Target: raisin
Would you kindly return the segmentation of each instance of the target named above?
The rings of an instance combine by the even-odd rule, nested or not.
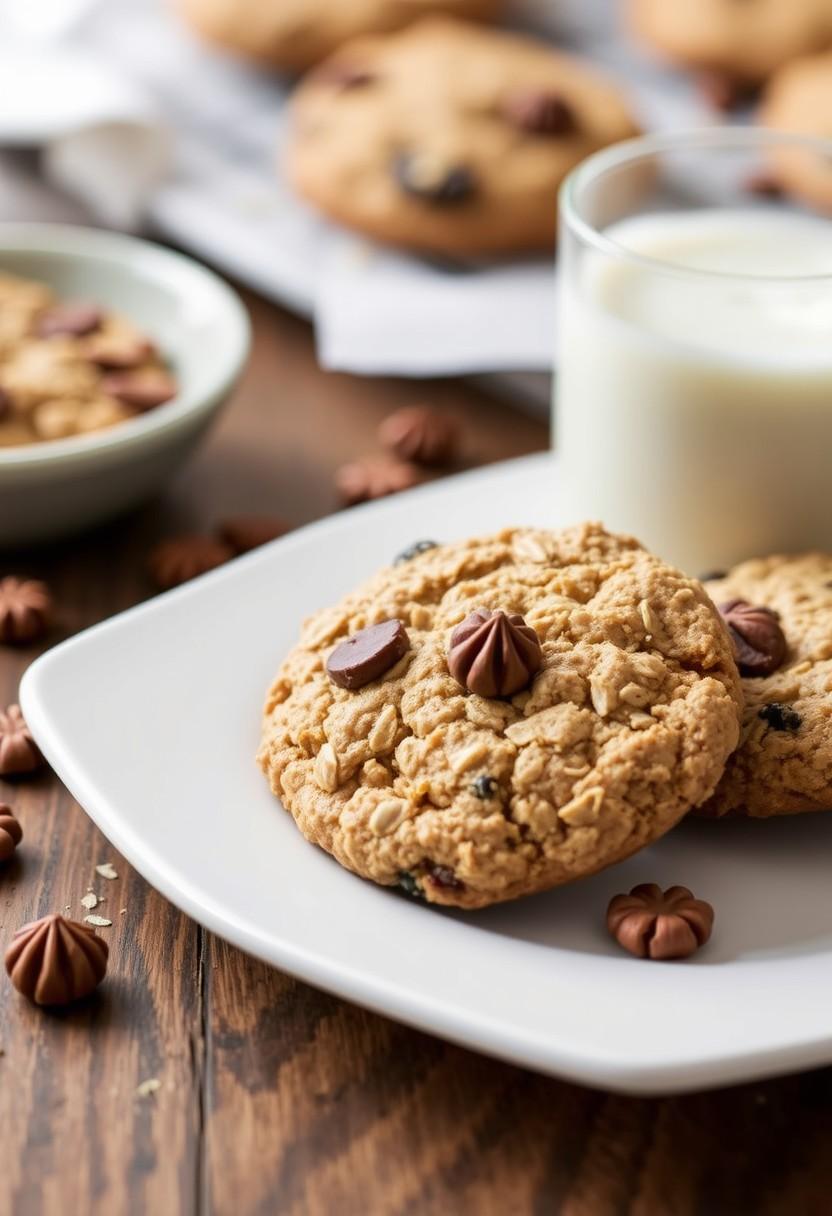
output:
[[[463,889],[464,884],[457,878],[454,872],[450,867],[434,864],[427,867],[427,877],[437,886],[441,888],[459,890]]]
[[[398,886],[409,896],[420,899],[424,898],[424,894],[422,889],[413,874],[407,871],[403,871],[398,874],[397,879]]]
[[[486,775],[479,775],[472,783],[470,787],[471,793],[476,797],[482,800],[487,800],[493,797],[498,789],[498,785],[495,779]]]

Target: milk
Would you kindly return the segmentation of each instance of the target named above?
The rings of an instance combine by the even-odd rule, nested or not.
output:
[[[632,532],[658,553],[694,573],[724,566],[752,555],[817,547],[832,550],[832,222],[777,210],[710,210],[641,215],[615,224],[602,235],[635,257],[576,242],[565,248],[560,301],[561,342],[554,428],[564,502],[571,519],[600,518],[612,529]]]

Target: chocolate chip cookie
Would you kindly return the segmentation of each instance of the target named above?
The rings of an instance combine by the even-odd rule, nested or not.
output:
[[[757,559],[742,563],[724,577],[706,584],[707,591],[722,608],[733,635],[745,693],[745,711],[740,746],[730,759],[714,796],[700,810],[705,815],[737,814],[764,817],[832,808],[832,556],[809,554],[804,556]]]
[[[768,85],[759,114],[759,121],[764,126],[778,131],[793,132],[832,140],[832,49],[824,53],[795,60],[778,71]],[[826,151],[782,145],[772,150],[771,168],[774,180],[790,194],[827,214],[832,213],[832,160]]]
[[[299,643],[282,664],[268,696],[258,763],[304,835],[357,874],[433,902],[472,909],[550,888],[607,867],[656,839],[712,793],[739,736],[740,687],[727,630],[701,585],[662,563],[632,539],[611,535],[595,523],[559,532],[512,528],[493,536],[449,545],[416,546],[338,604],[307,620]]]
[[[199,34],[222,47],[257,62],[291,72],[301,71],[321,60],[351,38],[364,34],[397,30],[426,15],[445,13],[472,20],[485,20],[498,16],[504,0],[175,0],[183,16]]]
[[[550,249],[555,239],[558,186],[571,168],[591,152],[637,133],[622,91],[580,61],[533,40],[449,20],[429,18],[396,35],[360,39],[345,45],[302,83],[294,98],[292,131],[287,154],[288,174],[298,191],[330,217],[373,238],[418,251],[456,258]]]
[[[828,0],[695,0],[630,0],[629,10],[631,23],[637,34],[680,65],[706,73],[714,73],[741,88],[762,83],[774,70],[799,55],[810,54],[832,44],[832,10]]]

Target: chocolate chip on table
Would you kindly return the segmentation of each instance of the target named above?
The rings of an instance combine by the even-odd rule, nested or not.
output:
[[[479,609],[471,613],[452,633],[448,653],[448,666],[451,676],[471,692],[484,697],[509,697],[527,687],[542,664],[542,650],[536,633],[520,615]]]
[[[429,466],[438,466],[452,464],[458,455],[460,435],[460,429],[456,420],[429,407],[413,406],[399,409],[384,419],[379,428],[379,439],[382,445],[403,460]]]
[[[24,645],[37,641],[46,634],[52,614],[52,597],[46,584],[40,581],[8,576],[0,580],[0,643],[11,645]]]
[[[22,830],[19,823],[8,804],[0,803],[0,863],[5,863],[12,857],[23,836]]]
[[[559,94],[552,90],[528,88],[513,91],[504,98],[501,105],[501,113],[510,124],[527,133],[554,136],[568,134],[577,128],[575,113],[570,104]]]
[[[393,174],[400,187],[408,194],[423,201],[439,205],[453,205],[466,201],[476,193],[476,180],[471,170],[465,165],[451,163],[429,152],[402,152],[393,161]]]
[[[342,501],[348,506],[378,499],[413,488],[424,480],[423,475],[415,465],[388,456],[380,457],[369,457],[345,464],[338,469],[335,476],[336,487]]]
[[[471,784],[470,789],[474,796],[482,800],[488,800],[493,798],[498,789],[498,784],[495,779],[486,775],[480,775]]]
[[[36,335],[41,338],[61,336],[83,337],[97,330],[101,325],[103,318],[102,312],[96,305],[83,301],[74,301],[68,300],[52,306],[39,316],[35,328]]]
[[[12,983],[21,994],[38,1005],[54,1006],[65,1005],[88,996],[101,982],[106,974],[109,950],[106,941],[83,924],[52,914],[25,925],[15,935],[5,954],[5,966]]]
[[[149,369],[145,371],[134,371],[115,372],[103,377],[101,385],[102,391],[127,406],[140,412],[151,410],[171,400],[178,393],[178,385],[171,375],[160,369]]]
[[[770,675],[780,667],[787,654],[787,643],[776,612],[766,607],[754,606],[742,599],[733,599],[717,606],[727,625],[734,649],[735,659],[741,674],[746,677],[760,677]]]
[[[279,517],[267,515],[243,515],[228,518],[220,522],[217,530],[221,541],[228,545],[238,554],[246,553],[284,535],[289,529],[288,525]]]
[[[199,535],[185,535],[160,542],[152,551],[148,559],[148,571],[153,582],[162,590],[168,590],[220,566],[235,556],[234,549],[221,540]]]
[[[439,547],[437,542],[430,540],[421,540],[413,543],[409,547],[402,551],[394,558],[393,565],[396,566],[405,563],[426,552]]]
[[[781,732],[795,732],[800,728],[802,721],[800,714],[789,705],[779,702],[770,702],[762,707],[758,712],[758,717],[765,722],[774,730]]]
[[[360,688],[379,678],[399,661],[410,649],[410,641],[403,623],[397,619],[389,619],[367,627],[338,645],[331,653],[326,664],[327,673],[332,682],[343,689],[354,690]]]
[[[34,773],[45,765],[44,759],[26,723],[18,704],[12,704],[0,712],[0,776],[24,776]]]
[[[639,884],[627,894],[616,895],[610,902],[607,911],[607,926],[610,933],[622,947],[637,957],[656,961],[687,958],[710,939],[715,915],[712,906],[705,901],[696,899],[688,888],[676,885],[664,891],[656,884]]]

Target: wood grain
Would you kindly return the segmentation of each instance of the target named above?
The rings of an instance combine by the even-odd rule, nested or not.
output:
[[[157,895],[118,857],[53,776],[0,787],[0,798],[13,802],[26,834],[16,859],[0,873],[0,950],[25,919],[56,909],[81,918],[80,898],[90,884],[107,899],[100,911],[112,918],[110,977],[95,997],[73,1010],[50,1014],[34,1009],[0,981],[0,1216],[175,1216],[199,1212],[219,1216],[545,1216],[827,1216],[832,1192],[832,1069],[717,1093],[662,1100],[638,1100],[586,1090],[494,1062],[349,1005],[273,971],[200,930]],[[460,384],[357,380],[319,372],[306,326],[251,298],[256,337],[252,364],[237,397],[198,457],[158,503],[115,525],[53,549],[3,556],[2,569],[48,577],[62,610],[52,643],[149,595],[143,562],[155,538],[189,528],[210,529],[224,514],[268,510],[299,524],[335,509],[331,478],[337,463],[375,449],[378,421],[395,405],[429,399],[461,419],[467,436],[467,465],[513,456],[545,446],[545,427]],[[0,651],[0,695],[10,701],[33,651]],[[107,883],[93,869],[99,861],[112,860],[120,877]],[[156,1093],[138,1096],[136,1087],[151,1077],[161,1082]]]

